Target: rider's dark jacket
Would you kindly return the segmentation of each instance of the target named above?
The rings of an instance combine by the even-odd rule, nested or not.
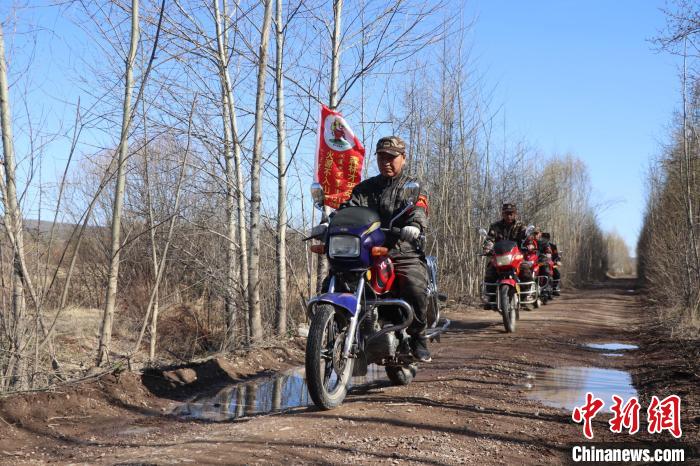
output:
[[[417,181],[407,173],[403,172],[394,178],[378,175],[367,179],[356,185],[349,200],[344,203],[341,208],[349,206],[360,206],[372,208],[378,212],[382,223],[382,227],[387,228],[392,218],[405,206],[406,200],[401,194],[401,189],[408,181]],[[428,226],[427,209],[427,201],[425,195],[421,194],[413,209],[394,222],[393,226],[400,228],[404,226],[415,226],[421,229],[422,234],[426,232]],[[416,253],[418,248],[411,242],[401,241],[392,235],[388,235],[388,241],[387,246],[391,249],[404,254]]]
[[[515,241],[520,245],[522,241],[526,238],[526,227],[523,223],[516,221],[509,225],[503,219],[490,225],[488,233],[483,245],[485,245],[489,242],[493,243],[499,241],[506,240]]]
[[[421,335],[426,327],[428,273],[424,253],[412,242],[402,241],[394,235],[388,234],[386,243],[395,266],[398,280],[399,295],[411,305],[415,313],[414,319],[407,332],[412,335]],[[364,180],[355,187],[349,200],[339,207],[359,206],[372,208],[378,212],[382,223],[382,227],[387,228],[391,220],[405,205],[406,200],[401,194],[401,187],[409,181],[416,181],[405,172],[393,178],[380,175]],[[395,221],[393,227],[414,226],[420,228],[424,234],[428,226],[427,211],[428,207],[426,195],[421,194],[415,204],[414,208]]]

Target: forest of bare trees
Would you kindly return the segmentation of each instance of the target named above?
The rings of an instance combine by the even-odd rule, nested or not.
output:
[[[649,169],[647,203],[643,228],[638,245],[638,272],[650,300],[654,305],[674,309],[668,315],[673,323],[678,323],[680,328],[697,330],[700,323],[700,99],[700,7],[695,2],[678,1],[667,12],[667,30],[655,41],[663,52],[677,55],[683,60],[679,75],[681,85],[680,108],[671,125],[670,141]]]
[[[80,92],[53,138],[64,143],[44,146],[32,125],[32,113],[17,117],[22,108],[36,104],[21,85],[32,72],[32,64],[15,68],[5,45],[46,39],[35,30],[20,34],[32,9],[19,9],[2,19],[0,34],[0,90],[3,157],[1,184],[3,232],[0,242],[0,392],[37,388],[85,374],[89,369],[109,370],[128,361],[132,366],[189,360],[211,354],[266,345],[293,335],[306,318],[302,306],[316,290],[318,263],[301,240],[318,218],[309,197],[319,107],[322,103],[341,110],[368,149],[385,134],[400,134],[408,143],[409,169],[423,182],[430,207],[429,251],[438,257],[441,287],[455,301],[474,302],[484,268],[477,229],[498,219],[501,202],[517,203],[523,220],[549,230],[563,255],[565,286],[579,285],[602,277],[608,269],[607,240],[599,226],[585,163],[570,154],[544,155],[524,141],[501,138],[501,117],[472,62],[463,32],[471,26],[444,3],[403,0],[364,1],[99,0],[91,2],[57,2],[54,14],[92,44],[81,57],[72,84]],[[688,84],[688,101],[679,142],[661,162],[663,177],[652,179],[653,198],[639,250],[652,251],[662,238],[656,225],[667,225],[670,206],[688,213],[682,226],[697,224],[697,129],[699,87]],[[697,307],[698,262],[697,227],[673,231],[684,236],[672,244],[688,250],[680,273],[693,276],[682,298]],[[646,257],[639,267],[646,280],[654,281]],[[365,176],[376,173],[373,155],[367,156]],[[688,190],[667,189],[671,181]],[[12,138],[19,124],[22,138]]]
[[[605,233],[606,248],[608,259],[608,273],[613,276],[620,277],[629,277],[636,275],[636,260],[630,256],[629,248],[621,236],[616,231]]]

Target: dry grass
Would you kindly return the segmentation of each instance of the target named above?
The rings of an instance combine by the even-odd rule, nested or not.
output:
[[[101,324],[102,314],[102,310],[96,308],[74,307],[69,307],[61,312],[55,326],[55,335],[60,340],[86,340],[97,339],[99,335],[99,329]],[[51,319],[55,318],[55,312],[50,317]]]
[[[94,352],[99,340],[99,332],[102,316],[102,311],[96,308],[76,307],[69,307],[60,312],[54,328],[54,338],[57,357],[66,371],[88,369],[94,360]],[[48,316],[51,322],[55,317],[55,311]]]
[[[686,310],[679,307],[659,307],[657,317],[662,326],[666,328],[671,338],[675,340],[700,340],[700,318],[696,315],[690,315]]]

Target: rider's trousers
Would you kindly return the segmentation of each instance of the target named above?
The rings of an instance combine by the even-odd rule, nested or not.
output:
[[[398,292],[399,296],[411,305],[415,314],[413,322],[406,332],[412,335],[419,335],[425,331],[426,327],[428,275],[427,265],[423,256],[415,254],[400,254],[390,254],[394,263],[395,271],[398,281]]]

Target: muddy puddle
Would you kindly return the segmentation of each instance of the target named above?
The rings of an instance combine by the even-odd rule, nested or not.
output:
[[[535,374],[531,389],[528,395],[530,399],[538,401],[548,406],[571,410],[575,407],[585,404],[586,393],[590,392],[605,402],[605,411],[609,411],[612,401],[612,395],[618,395],[624,400],[637,395],[637,390],[633,387],[630,374],[623,371],[591,367],[563,367],[540,371]]]
[[[171,413],[179,417],[216,422],[228,421],[256,415],[286,411],[295,408],[309,406],[314,403],[309,396],[305,380],[304,368],[300,367],[272,377],[256,379],[249,382],[231,385],[223,388],[214,395],[197,397],[176,407]],[[383,366],[370,365],[366,376],[352,378],[351,386],[356,387],[368,384],[376,380],[387,380]]]

